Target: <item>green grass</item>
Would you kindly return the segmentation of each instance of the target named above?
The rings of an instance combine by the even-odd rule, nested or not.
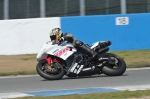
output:
[[[134,50],[132,51],[111,51],[111,52],[120,56],[124,59],[127,65],[127,68],[133,68],[146,67],[150,67],[150,50]]]
[[[89,94],[75,95],[58,96],[43,97],[30,97],[16,98],[14,99],[127,99],[136,98],[145,97],[149,96],[149,98],[146,99],[150,99],[150,94],[150,90],[144,90],[142,91],[130,91],[118,92],[104,93],[95,93]]]

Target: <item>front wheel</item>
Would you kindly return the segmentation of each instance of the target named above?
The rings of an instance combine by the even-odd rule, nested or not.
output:
[[[56,80],[61,79],[64,75],[64,70],[63,66],[60,65],[62,64],[56,63],[52,63],[50,66],[48,65],[46,60],[43,60],[39,62],[36,67],[37,73],[42,77],[48,80]]]
[[[119,56],[111,53],[106,53],[102,55],[102,57],[106,57],[110,59],[111,59],[115,60],[113,62],[109,61],[107,64],[106,63],[102,69],[102,71],[105,75],[112,76],[119,76],[123,74],[126,70],[126,64],[124,60]]]

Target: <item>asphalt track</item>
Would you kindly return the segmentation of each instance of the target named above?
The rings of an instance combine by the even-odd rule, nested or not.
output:
[[[14,77],[0,77],[0,93],[19,92],[27,92],[47,90],[73,89],[84,88],[103,87],[110,87],[121,86],[125,86],[138,85],[136,86],[145,85],[150,85],[150,68],[143,68],[138,69],[132,69],[128,70],[121,76],[112,76],[101,75],[97,75],[89,77],[72,78],[64,77],[64,78],[60,80],[56,80],[52,81],[46,80],[37,75],[20,76]]]

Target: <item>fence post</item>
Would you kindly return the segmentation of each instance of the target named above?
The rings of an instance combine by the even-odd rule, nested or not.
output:
[[[109,0],[106,0],[106,14],[109,14],[109,8],[108,10],[109,6]]]
[[[41,18],[46,16],[45,13],[45,0],[40,0],[40,16]]]
[[[4,18],[5,20],[9,19],[9,0],[4,0]]]
[[[150,0],[147,0],[147,9],[149,13],[150,11]]]
[[[29,9],[30,5],[30,1],[29,3],[30,0],[26,0],[27,5],[26,16],[28,19],[30,16],[30,7]]]
[[[80,0],[80,16],[84,16],[85,14],[85,0]]]
[[[68,0],[65,0],[64,5],[64,16],[67,16],[68,8]]]
[[[126,0],[120,0],[121,5],[120,3],[121,7],[121,14],[126,14],[127,13],[126,10],[127,9],[126,6]]]

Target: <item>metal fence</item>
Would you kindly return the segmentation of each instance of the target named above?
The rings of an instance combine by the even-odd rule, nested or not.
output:
[[[145,13],[150,12],[150,0],[0,0],[0,20],[7,19],[20,19],[29,18],[48,17],[62,17],[67,16],[94,15],[116,14],[137,13]]]

